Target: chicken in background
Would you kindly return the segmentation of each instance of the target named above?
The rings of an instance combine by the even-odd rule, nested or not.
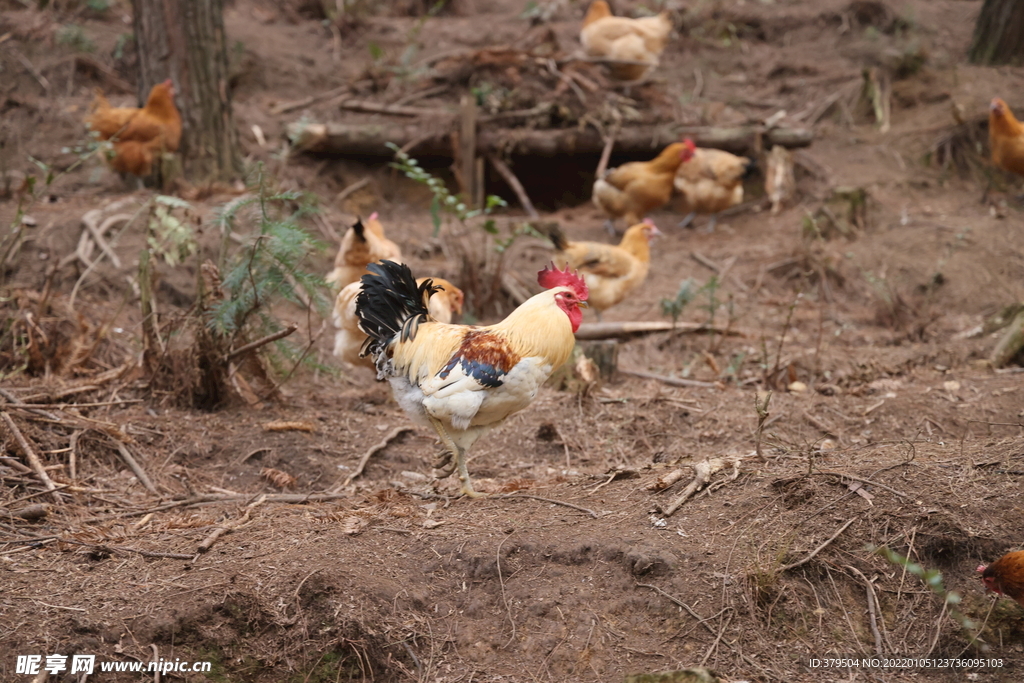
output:
[[[1024,608],[1024,551],[1015,551],[1004,555],[994,562],[988,565],[980,565],[976,570],[981,573],[981,579],[987,590],[1009,597]]]
[[[791,197],[795,190],[795,180],[793,160],[792,154],[784,147],[780,145],[774,145],[768,155],[766,163],[765,192],[771,203],[771,215],[777,214],[781,208],[783,203]]]
[[[182,129],[182,120],[174,101],[174,89],[171,79],[152,87],[144,107],[140,108],[123,107],[119,108],[112,107],[101,91],[97,91],[85,121],[88,128],[98,133],[100,140],[112,140],[113,154],[109,161],[112,168],[121,173],[130,173],[140,177],[150,175],[155,157],[164,152],[175,152],[179,147]]]
[[[989,138],[992,164],[1001,169],[1024,176],[1024,128],[1016,118],[1005,102],[997,97],[990,102],[989,125]]]
[[[605,224],[611,234],[615,233],[613,220],[624,216],[628,227],[639,223],[650,212],[666,204],[671,196],[676,173],[680,165],[692,158],[696,148],[692,140],[686,138],[681,142],[670,144],[654,160],[643,162],[630,162],[608,170],[593,184],[592,199],[595,205],[610,218]]]
[[[742,181],[757,166],[750,158],[737,156],[719,149],[705,148],[696,148],[691,158],[679,166],[674,178],[674,187],[681,194],[680,211],[688,214],[679,225],[687,227],[698,214],[711,214],[707,228],[708,233],[714,230],[718,213],[742,202],[744,193]]]
[[[342,239],[333,269],[326,277],[326,282],[336,291],[356,281],[367,272],[367,265],[381,260],[402,261],[401,251],[397,245],[384,236],[384,229],[378,218],[378,213],[374,211],[365,222],[360,219],[348,229]]]
[[[356,281],[345,286],[337,295],[332,314],[332,323],[337,330],[335,337],[334,355],[351,364],[373,367],[372,359],[360,355],[361,350],[368,337],[359,326],[359,321],[356,311],[356,299],[362,288],[362,282]],[[432,278],[433,285],[440,288],[428,301],[428,312],[432,319],[445,323],[450,323],[455,315],[461,315],[464,302],[464,295],[461,289],[443,278]],[[419,278],[416,285],[422,285],[428,278]]]
[[[599,322],[603,311],[621,302],[645,280],[650,266],[650,242],[655,237],[663,234],[649,218],[629,228],[618,246],[594,242],[570,242],[556,225],[549,229],[549,235],[555,247],[559,252],[554,259],[555,265],[563,265],[580,272],[589,290],[588,304],[595,309]]]
[[[657,66],[672,30],[672,24],[667,11],[656,16],[636,19],[613,16],[606,0],[595,0],[589,7],[584,19],[580,35],[581,43],[587,56],[629,62],[643,62],[643,64],[608,64],[612,78],[623,81],[633,81],[641,79],[650,70]]]
[[[545,267],[538,275],[538,282],[546,290],[528,299],[501,322],[487,327],[444,324],[431,319],[428,309],[429,299],[436,289],[428,280],[418,286],[407,266],[389,261],[368,265],[370,273],[361,277],[363,287],[355,302],[361,328],[370,336],[364,351],[373,357],[380,379],[389,379],[396,401],[412,418],[432,426],[450,455],[436,465],[444,477],[457,470],[464,496],[482,497],[473,487],[466,465],[466,452],[482,435],[514,413],[528,407],[554,369],[565,363],[571,354],[588,294],[585,282],[575,273]]]

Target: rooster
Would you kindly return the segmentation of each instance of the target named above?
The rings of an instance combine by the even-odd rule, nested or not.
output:
[[[696,148],[692,140],[687,138],[681,142],[670,144],[654,159],[646,162],[630,162],[608,170],[593,185],[592,199],[595,205],[610,217],[606,225],[610,233],[615,233],[613,219],[624,216],[627,225],[636,225],[650,212],[666,204],[671,197],[674,179],[679,166],[691,158]]]
[[[590,293],[588,304],[595,309],[599,322],[603,311],[619,303],[645,280],[650,266],[650,241],[655,237],[663,234],[649,218],[629,228],[618,246],[594,242],[570,242],[556,225],[550,229],[549,236],[559,253],[554,262],[577,270],[582,274]]]
[[[369,335],[363,353],[372,356],[380,379],[389,379],[396,401],[411,417],[433,427],[449,454],[436,465],[446,477],[457,469],[463,495],[474,498],[485,496],[474,489],[466,465],[466,452],[488,430],[529,405],[551,373],[570,357],[588,294],[587,286],[579,274],[547,267],[538,273],[538,284],[547,289],[524,302],[501,322],[487,327],[444,324],[431,319],[428,308],[431,295],[439,289],[428,279],[418,286],[407,266],[388,261],[368,265],[369,274],[362,276],[362,289],[355,302],[361,328]]]
[[[96,132],[101,140],[112,140],[113,154],[109,161],[113,169],[121,173],[130,173],[140,177],[150,175],[155,157],[164,152],[176,152],[179,146],[182,130],[182,120],[174,101],[173,82],[169,79],[152,87],[144,107],[140,108],[123,107],[119,108],[111,107],[109,101],[99,91],[90,107],[90,112],[85,121],[90,130]]]
[[[359,320],[356,314],[356,299],[362,288],[362,283],[358,281],[346,285],[337,295],[332,314],[332,322],[336,329],[334,355],[351,364],[372,367],[372,359],[359,355],[367,336],[359,327]],[[428,312],[433,319],[445,323],[450,323],[454,315],[461,315],[464,301],[464,294],[460,289],[444,279],[434,277],[433,284],[442,289],[429,299]],[[426,278],[418,278],[417,285],[422,285]]]
[[[982,581],[987,589],[1001,595],[1005,595],[1024,607],[1024,551],[1015,551],[1004,555],[988,566],[980,565],[976,570],[981,573]]]
[[[384,236],[384,227],[378,219],[378,215],[375,211],[365,222],[359,219],[346,232],[342,239],[335,261],[333,270],[327,275],[326,280],[336,291],[356,281],[367,272],[367,265],[380,260],[403,261],[399,246]]]
[[[718,213],[742,202],[744,193],[742,181],[756,166],[750,158],[737,156],[725,151],[711,148],[696,148],[691,158],[679,166],[674,179],[674,186],[682,196],[682,207],[689,213],[679,225],[684,226],[689,225],[697,214],[711,214],[707,228],[707,232],[712,232],[715,226]]]

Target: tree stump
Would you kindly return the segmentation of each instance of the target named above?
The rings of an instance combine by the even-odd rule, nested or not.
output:
[[[612,380],[617,369],[617,358],[619,345],[616,340],[583,341],[579,345],[583,355],[592,360],[599,370],[599,375],[602,382],[608,382]]]

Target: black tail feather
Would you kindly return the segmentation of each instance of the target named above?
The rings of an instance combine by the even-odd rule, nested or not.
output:
[[[744,172],[742,176],[743,179],[746,179],[752,176],[757,169],[757,163],[755,159],[748,159],[744,165]]]
[[[356,312],[362,330],[369,336],[361,355],[371,354],[377,360],[397,336],[401,335],[401,342],[414,339],[418,325],[429,318],[428,307],[429,296],[442,289],[428,279],[418,286],[407,265],[384,260],[367,266],[370,273],[361,277],[362,289],[356,299]]]
[[[557,251],[564,251],[569,247],[569,242],[557,223],[553,223],[548,229],[548,235]]]
[[[352,231],[353,230],[358,241],[362,242],[366,242],[365,233],[365,227],[362,222],[360,217],[357,217],[356,223],[351,226]]]

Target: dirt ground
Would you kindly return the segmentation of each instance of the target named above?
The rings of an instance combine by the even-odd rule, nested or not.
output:
[[[670,5],[679,29],[651,83],[629,92],[641,117],[721,127],[759,121],[783,109],[787,124],[814,126],[814,143],[798,153],[798,196],[776,215],[753,209],[722,218],[714,232],[679,228],[671,205],[652,216],[663,229],[645,286],[606,315],[606,321],[665,320],[659,305],[688,276],[703,284],[720,271],[714,302],[702,293],[680,320],[728,328],[729,334],[661,333],[620,342],[616,377],[589,392],[546,386],[533,404],[478,442],[469,467],[489,500],[457,499],[457,482],[430,478],[437,441],[423,429],[392,435],[410,423],[368,371],[334,361],[330,331],[297,307],[279,307],[320,364],[288,376],[279,399],[206,411],[183,408],[149,387],[141,370],[142,329],[136,278],[143,235],[128,231],[113,245],[122,267],[103,260],[89,272],[73,257],[87,210],[133,210],[153,195],[110,172],[94,156],[73,167],[85,138],[82,117],[97,85],[121,103],[135,104],[128,3],[62,3],[44,10],[0,0],[0,225],[17,227],[19,173],[42,175],[29,156],[65,173],[28,205],[24,238],[5,271],[3,344],[18,320],[39,333],[94,341],[77,365],[53,366],[2,355],[3,406],[63,490],[44,518],[25,520],[15,513],[47,500],[7,426],[0,473],[0,680],[33,680],[15,672],[16,655],[95,654],[101,661],[209,661],[211,673],[168,673],[159,681],[620,681],[629,674],[705,665],[729,681],[1018,681],[1024,679],[1024,609],[984,592],[974,569],[1023,544],[1024,386],[1019,364],[996,370],[986,361],[1000,334],[983,325],[1009,304],[1024,301],[1024,220],[1011,194],[1021,186],[984,166],[986,103],[997,94],[1021,111],[1024,69],[970,67],[964,57],[980,0],[729,0]],[[327,100],[275,116],[273,106],[347,85],[359,96],[390,102],[436,84],[425,61],[448,50],[555,41],[563,53],[575,48],[584,3],[524,4],[518,0],[458,0],[431,18],[419,3],[354,4],[357,19],[332,31],[318,4],[236,0],[224,13],[232,54],[234,111],[246,162],[281,187],[315,194],[324,220],[304,223],[320,239],[342,230],[356,215],[377,211],[415,271],[461,280],[431,232],[427,191],[376,161],[288,155],[284,128],[293,121],[374,121],[383,117],[341,111]],[[512,162],[528,191],[571,238],[609,241],[588,193],[596,158]],[[203,227],[199,253],[175,268],[161,264],[157,304],[167,317],[187,312],[198,265],[219,243],[212,216],[234,193],[184,191]],[[891,128],[883,133],[857,100],[868,66],[893,74]],[[810,659],[880,656],[983,659],[946,668],[810,667]],[[964,629],[922,579],[871,550],[883,545],[940,574],[972,628]],[[843,211],[834,188],[863,188],[867,204],[845,232],[811,229],[824,207]],[[710,484],[669,516],[663,512],[704,462],[718,460]],[[529,280],[548,254],[542,240],[527,240],[508,266]],[[758,456],[757,390],[773,390]],[[118,453],[124,443],[153,482],[148,491]],[[456,85],[415,105],[451,106]],[[635,377],[630,370],[695,382],[688,387]],[[679,468],[683,480],[660,493],[649,487]],[[88,681],[144,680],[137,674],[95,673]],[[348,481],[362,455],[384,439],[361,475]],[[323,274],[334,254],[330,249],[306,265]],[[488,191],[516,199],[499,178],[488,177]],[[202,553],[199,547],[219,526],[231,528]],[[302,430],[269,431],[274,421],[296,421]],[[366,176],[369,183],[338,201],[339,192]],[[523,13],[530,7],[547,14],[536,26]],[[746,189],[759,197],[764,176],[756,175]],[[617,13],[640,11],[640,4],[617,3]],[[523,219],[514,206],[498,222]],[[997,190],[979,201],[990,177]]]

